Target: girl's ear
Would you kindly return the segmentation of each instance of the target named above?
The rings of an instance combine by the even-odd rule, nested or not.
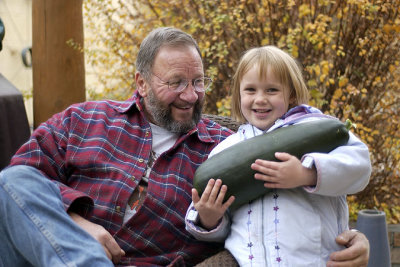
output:
[[[143,98],[147,96],[148,85],[143,76],[138,72],[136,72],[135,75],[136,87],[139,93]]]

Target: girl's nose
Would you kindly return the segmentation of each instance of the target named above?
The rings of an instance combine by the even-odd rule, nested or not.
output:
[[[255,102],[258,103],[266,103],[268,102],[268,98],[262,93],[257,93],[255,96]]]

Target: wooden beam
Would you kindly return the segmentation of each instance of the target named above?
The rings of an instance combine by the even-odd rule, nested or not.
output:
[[[34,0],[32,3],[32,60],[33,82],[33,105],[34,127],[47,120],[54,114],[61,111],[71,104],[85,101],[85,79],[84,54],[68,45],[67,41],[72,39],[83,47],[84,40],[83,35],[82,0]]]

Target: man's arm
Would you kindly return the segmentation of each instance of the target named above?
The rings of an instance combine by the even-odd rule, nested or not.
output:
[[[365,235],[357,231],[347,230],[341,234],[336,238],[336,242],[347,247],[346,249],[332,253],[328,262],[327,261],[327,266],[332,267],[352,267],[367,266],[369,258],[369,251],[370,249],[369,242]]]
[[[100,225],[93,223],[77,214],[72,212],[68,212],[68,213],[76,224],[77,224],[83,229],[87,232],[99,242],[103,247],[108,258],[112,260],[114,263],[118,263],[120,261],[121,257],[125,255],[125,253],[119,246],[116,241],[111,234]]]

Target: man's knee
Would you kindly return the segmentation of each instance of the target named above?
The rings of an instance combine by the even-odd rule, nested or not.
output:
[[[35,168],[29,166],[19,165],[15,165],[17,166],[12,166],[7,168],[0,172],[0,184],[4,185],[7,184],[7,185],[12,184],[18,184],[23,185],[25,184],[21,184],[22,180],[27,179],[25,180],[29,180],[33,179],[31,177],[35,175],[40,175],[40,171],[39,173]]]
[[[26,190],[32,190],[36,189],[40,190],[45,188],[53,190],[58,191],[58,187],[48,179],[38,170],[30,166],[20,165],[15,165],[17,166],[12,166],[5,169],[0,173],[0,186],[4,186],[13,188],[15,190],[20,191],[17,189]]]

